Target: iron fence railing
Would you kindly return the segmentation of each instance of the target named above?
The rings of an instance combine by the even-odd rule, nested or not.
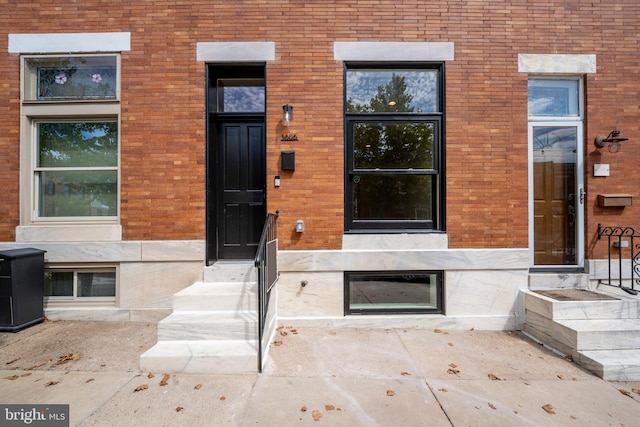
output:
[[[277,264],[277,230],[276,223],[279,213],[277,210],[275,214],[268,213],[263,229],[255,258],[255,266],[258,272],[258,371],[262,372],[267,349],[269,344],[268,341],[270,334],[265,332],[269,317],[269,303],[272,289],[276,282],[279,274]]]
[[[608,245],[608,280],[599,279],[598,283],[618,287],[631,295],[637,295],[636,285],[640,286],[640,231],[634,227],[604,226],[598,223],[598,239],[607,238]],[[612,253],[612,247],[617,249],[617,255]],[[617,277],[613,274],[613,270],[615,270]],[[624,286],[626,282],[631,286]]]

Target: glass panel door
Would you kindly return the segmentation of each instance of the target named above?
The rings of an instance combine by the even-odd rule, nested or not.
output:
[[[583,266],[583,200],[584,196],[582,180],[582,134],[581,127],[575,124],[564,125],[556,122],[530,125],[530,140],[532,165],[530,199],[532,207],[532,236],[533,260],[534,266]]]

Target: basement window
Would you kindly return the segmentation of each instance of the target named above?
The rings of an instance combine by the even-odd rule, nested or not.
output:
[[[50,268],[45,269],[44,288],[44,296],[50,301],[115,301],[116,293],[116,268],[88,268],[84,269]]]
[[[345,314],[406,314],[443,313],[443,275],[441,271],[379,271],[377,272],[345,272]]]

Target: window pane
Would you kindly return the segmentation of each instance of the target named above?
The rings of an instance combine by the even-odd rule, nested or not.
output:
[[[58,272],[46,271],[44,277],[44,296],[73,296],[73,272]]]
[[[38,123],[38,146],[39,154],[38,167],[92,167],[117,166],[118,146],[118,131],[116,122],[61,122],[59,123]]]
[[[88,171],[43,171],[39,173],[40,180],[39,203],[39,216],[44,217],[78,217],[101,216],[117,216],[117,170],[102,171],[90,170]]]
[[[432,220],[432,175],[392,175],[374,174],[372,175],[353,175],[353,182],[354,189],[353,193],[354,220],[398,220],[409,221],[413,220],[426,221]]]
[[[394,112],[404,112],[423,113],[439,111],[438,85],[438,70],[399,70],[348,70],[346,74],[346,86],[347,112],[355,113]]]
[[[426,273],[410,272],[405,274],[398,273],[394,274],[382,273],[348,274],[349,279],[349,311],[355,311],[376,310],[395,311],[439,310],[438,287],[438,273]]]
[[[528,102],[529,116],[562,117],[574,117],[579,116],[579,80],[558,80],[530,79],[528,83]]]
[[[400,168],[433,169],[434,165],[434,123],[407,123],[378,122],[374,123],[354,123],[354,169],[396,169]]]
[[[78,297],[115,297],[115,272],[78,272]]]
[[[117,71],[117,56],[96,56],[94,57],[59,57],[29,58],[25,59],[25,100],[81,100],[116,99]]]
[[[217,83],[218,89],[218,112],[259,112],[261,113],[265,111],[265,88],[263,79],[218,79]]]

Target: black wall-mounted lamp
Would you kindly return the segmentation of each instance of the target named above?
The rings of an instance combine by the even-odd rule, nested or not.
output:
[[[614,153],[620,151],[620,143],[629,139],[620,136],[620,130],[612,130],[607,137],[600,135],[595,138],[595,144],[598,148],[602,148],[608,144],[608,151]]]
[[[283,109],[283,114],[282,123],[285,127],[289,126],[290,122],[292,121],[293,113],[293,107],[287,104],[282,107]]]

